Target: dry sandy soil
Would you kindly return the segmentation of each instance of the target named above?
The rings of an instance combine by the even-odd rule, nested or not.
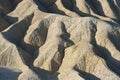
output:
[[[120,0],[0,0],[0,80],[120,80]]]

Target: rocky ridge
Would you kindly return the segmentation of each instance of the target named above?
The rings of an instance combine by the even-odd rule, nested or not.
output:
[[[12,2],[9,0],[1,0],[0,3],[0,80],[119,80],[120,78],[120,0],[13,0]]]

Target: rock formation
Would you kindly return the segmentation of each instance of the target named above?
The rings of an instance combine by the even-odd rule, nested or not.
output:
[[[1,0],[0,3],[0,80],[120,80],[120,0],[14,0],[12,1],[8,0]]]

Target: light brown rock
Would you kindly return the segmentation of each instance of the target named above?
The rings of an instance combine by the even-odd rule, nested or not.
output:
[[[13,0],[13,2],[6,0],[1,0],[0,3],[0,9],[2,9],[0,13],[0,80],[11,80],[120,80],[120,24],[119,20],[120,12],[120,0]],[[10,73],[10,75],[6,75]]]

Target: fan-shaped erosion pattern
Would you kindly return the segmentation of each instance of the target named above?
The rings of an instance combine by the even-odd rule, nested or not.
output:
[[[14,0],[12,1],[8,0],[1,0],[0,3],[0,80],[120,80],[120,0]]]

